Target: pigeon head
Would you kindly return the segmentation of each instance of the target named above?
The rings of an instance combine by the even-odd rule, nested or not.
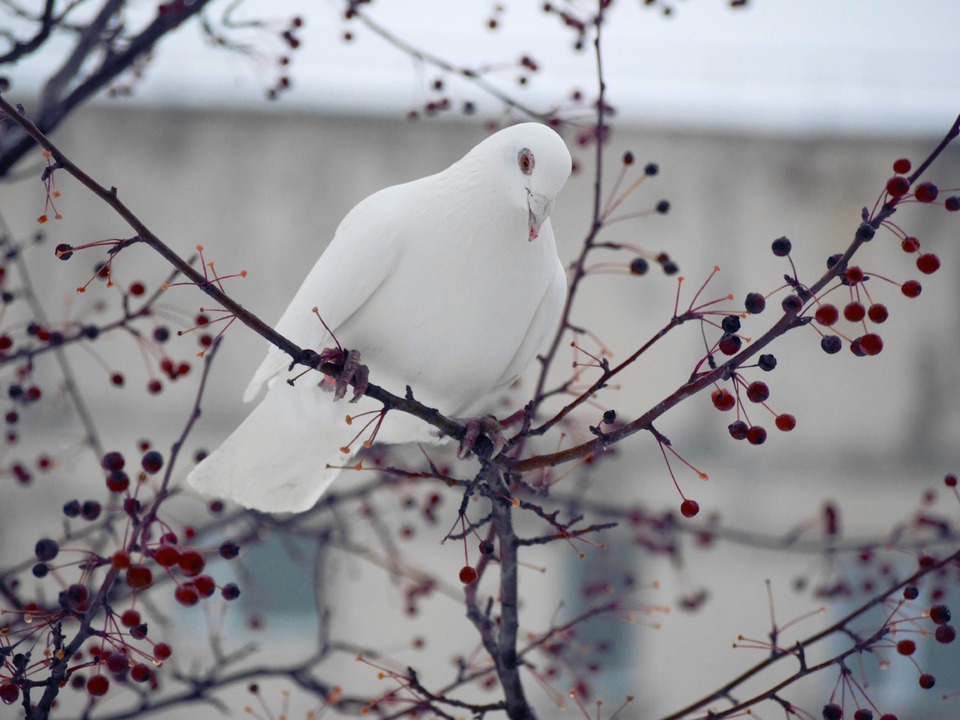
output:
[[[465,164],[478,164],[488,170],[501,186],[496,190],[504,195],[507,202],[526,215],[529,227],[529,241],[536,239],[553,206],[554,200],[571,173],[572,161],[568,149],[558,134],[547,126],[536,123],[522,123],[499,131],[475,147],[461,162]]]

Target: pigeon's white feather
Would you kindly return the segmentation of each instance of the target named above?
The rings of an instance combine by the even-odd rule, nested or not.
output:
[[[462,416],[514,380],[524,370],[558,322],[566,294],[566,281],[547,214],[570,172],[571,158],[560,137],[546,126],[529,123],[508,128],[486,139],[444,172],[380,191],[360,203],[348,214],[276,326],[278,331],[299,345],[319,350],[335,344],[311,310],[316,307],[342,347],[359,350],[373,382],[400,396],[409,385],[417,399],[449,416]],[[351,443],[362,424],[347,425],[344,416],[379,410],[379,403],[363,397],[357,404],[333,403],[332,395],[318,388],[319,375],[307,374],[291,386],[285,380],[302,372],[302,367],[289,371],[290,358],[271,346],[244,395],[251,400],[265,384],[268,394],[238,429],[188,476],[191,483],[205,493],[231,498],[249,507],[267,511],[302,511],[312,506],[350,458],[339,449]],[[430,426],[401,412],[388,413],[376,438],[382,442],[437,442]]]

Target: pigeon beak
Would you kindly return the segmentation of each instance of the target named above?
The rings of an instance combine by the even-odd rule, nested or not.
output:
[[[553,200],[549,199],[545,196],[533,192],[528,190],[528,204],[529,240],[531,241],[537,238],[539,234],[541,226],[548,217],[553,205]]]

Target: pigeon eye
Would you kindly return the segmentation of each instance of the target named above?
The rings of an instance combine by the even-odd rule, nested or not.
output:
[[[535,162],[533,153],[529,149],[525,148],[518,153],[518,165],[524,175],[530,175],[534,168]]]

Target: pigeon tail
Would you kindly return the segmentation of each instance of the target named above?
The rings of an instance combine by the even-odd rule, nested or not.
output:
[[[357,429],[347,425],[341,414],[344,405],[327,400],[319,405],[330,408],[330,417],[318,423],[316,418],[307,418],[290,407],[291,394],[278,387],[264,399],[222,445],[190,472],[187,479],[194,488],[207,495],[229,498],[246,507],[265,512],[304,512],[314,505],[341,471],[341,467],[351,456],[339,450],[353,439]]]

